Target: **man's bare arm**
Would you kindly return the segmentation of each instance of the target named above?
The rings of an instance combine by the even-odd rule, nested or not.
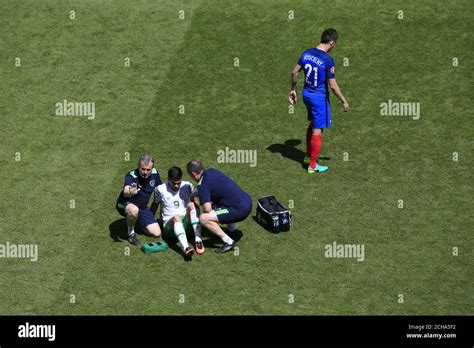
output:
[[[296,64],[291,74],[291,88],[289,94],[289,101],[291,104],[295,104],[297,99],[297,80],[300,72],[302,68],[300,64]]]
[[[349,104],[342,93],[337,83],[335,78],[333,79],[329,79],[329,85],[332,91],[343,104],[343,111],[346,112],[349,110]]]

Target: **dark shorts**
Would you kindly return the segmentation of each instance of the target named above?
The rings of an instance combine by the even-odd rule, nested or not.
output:
[[[313,122],[313,128],[331,128],[331,106],[328,97],[324,94],[314,94],[306,92],[303,92],[303,100],[306,106],[307,110],[308,120]]]
[[[144,208],[139,208],[139,212],[137,221],[139,225],[143,228],[144,228],[149,225],[158,222],[148,206]],[[121,215],[125,217],[127,217],[126,216],[125,210],[126,204],[121,203],[117,203],[116,205],[116,209],[119,213]]]
[[[241,206],[235,207],[227,207],[223,206],[219,207],[214,207],[217,217],[220,223],[224,224],[235,223],[245,220],[250,214],[252,210],[252,203],[251,199],[250,199]]]

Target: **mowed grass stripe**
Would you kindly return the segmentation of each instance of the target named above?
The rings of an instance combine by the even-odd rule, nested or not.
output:
[[[25,123],[12,122],[11,129],[23,128],[15,148],[23,152],[22,175],[33,175],[35,185],[28,184],[29,202],[47,202],[49,208],[43,204],[26,218],[25,230],[37,232],[31,235],[19,230],[17,238],[11,233],[7,236],[13,241],[23,240],[40,244],[40,262],[24,265],[10,261],[5,270],[14,278],[25,277],[40,287],[21,286],[12,282],[4,287],[19,286],[26,301],[19,302],[13,313],[58,313],[57,304],[68,303],[68,294],[81,292],[71,278],[81,279],[91,273],[77,273],[86,267],[78,255],[90,260],[101,256],[95,253],[96,238],[106,236],[109,243],[107,226],[96,225],[96,216],[103,214],[104,207],[113,208],[113,204],[104,193],[112,191],[110,186],[117,185],[117,177],[111,174],[122,170],[124,149],[133,152],[133,147],[137,142],[140,127],[149,122],[149,104],[166,75],[166,71],[189,22],[178,20],[178,11],[186,7],[189,16],[196,4],[185,7],[181,2],[172,7],[163,2],[132,4],[126,2],[114,3],[111,11],[97,3],[88,2],[75,6],[77,17],[75,22],[64,22],[68,7],[48,3],[34,9],[40,13],[44,10],[43,22],[37,19],[37,34],[34,40],[44,52],[65,47],[67,54],[61,63],[50,65],[47,59],[41,64],[35,62],[35,56],[22,60],[36,65],[21,71],[24,80],[33,78],[40,82],[35,89],[37,98],[33,104],[36,108],[26,113],[27,117],[35,116],[35,122],[26,122],[32,126],[24,129]],[[54,102],[64,99],[75,101],[91,101],[97,103],[97,118],[92,121],[76,118],[54,118]],[[20,12],[17,7],[11,9],[20,17],[33,8],[25,5]],[[25,209],[18,205],[7,207],[12,216]],[[54,32],[44,29],[53,20],[59,21]],[[132,66],[126,69],[122,63],[125,56],[131,56]],[[69,198],[75,198],[77,209],[69,209]],[[19,292],[5,289],[5,295],[18,297]],[[20,97],[21,84],[13,88]],[[20,166],[10,161],[9,166],[14,170]],[[141,38],[139,33],[157,33]],[[11,312],[12,307],[6,307],[3,312]],[[16,84],[18,75],[13,77],[12,84]],[[14,119],[16,112],[12,112],[10,119]],[[50,275],[47,281],[43,280],[46,274]],[[153,77],[145,81],[142,76]],[[10,158],[13,151],[6,151]],[[122,182],[124,171],[118,180]],[[46,176],[49,180],[37,180]],[[67,37],[59,40],[68,31]],[[73,39],[77,45],[69,43]],[[33,157],[36,165],[30,162]],[[19,106],[22,100],[17,100]]]
[[[146,152],[154,154],[160,130],[160,120],[153,117],[154,111],[151,102],[163,94],[163,89],[168,88],[170,69],[174,62],[174,58],[185,39],[187,33],[191,27],[193,14],[199,6],[199,1],[188,4],[180,3],[173,6],[161,2],[153,12],[160,17],[162,22],[159,26],[154,19],[148,17],[141,31],[133,33],[136,38],[134,50],[129,53],[132,57],[132,69],[127,70],[130,80],[136,80],[135,84],[142,93],[139,98],[141,107],[132,116],[126,112],[116,115],[124,126],[121,132],[127,134],[127,145],[121,149],[113,148],[117,151],[113,153],[108,148],[105,152],[117,159],[115,174],[108,176],[107,184],[103,189],[99,205],[103,209],[103,213],[95,215],[92,220],[94,224],[94,235],[87,235],[83,237],[84,250],[87,248],[87,253],[82,253],[80,249],[76,250],[74,261],[69,264],[69,270],[61,288],[67,293],[79,288],[79,293],[82,298],[75,307],[63,306],[65,313],[99,313],[103,310],[110,314],[120,314],[119,308],[112,303],[102,303],[93,308],[94,299],[103,299],[97,295],[103,292],[125,296],[118,301],[124,301],[136,291],[126,291],[117,283],[118,279],[127,281],[137,275],[136,263],[133,256],[138,257],[141,262],[151,262],[143,259],[144,255],[126,242],[122,244],[115,243],[109,236],[109,224],[122,218],[115,211],[115,199],[122,187],[124,174],[135,166],[139,154]],[[107,283],[108,267],[112,267],[113,283]],[[131,161],[125,162],[123,149],[130,151]],[[132,251],[132,257],[124,256],[124,247],[130,247]],[[144,136],[144,129],[151,129],[155,131],[151,137]],[[185,8],[185,20],[178,19],[178,12]],[[86,277],[83,273],[78,274],[85,266],[90,267]],[[124,28],[134,21],[127,17],[123,24]],[[92,241],[97,246],[93,249],[87,246]],[[152,239],[141,235],[142,242]],[[143,10],[150,11],[150,6],[144,6]],[[134,54],[143,59],[134,59]],[[133,68],[134,63],[139,67]],[[104,173],[109,171],[104,168]],[[136,44],[142,42],[141,46]],[[128,98],[121,101],[126,102]]]

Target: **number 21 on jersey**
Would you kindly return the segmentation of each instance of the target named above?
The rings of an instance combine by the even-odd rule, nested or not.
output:
[[[308,85],[317,86],[317,78],[318,68],[316,67],[312,68],[314,67],[310,64],[306,64],[304,67],[306,75],[305,80],[305,81]],[[313,72],[313,80],[311,83],[311,75]]]

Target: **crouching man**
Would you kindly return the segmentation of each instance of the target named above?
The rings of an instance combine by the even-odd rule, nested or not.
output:
[[[159,173],[154,167],[154,158],[146,154],[139,157],[138,167],[125,175],[124,186],[116,202],[116,208],[120,215],[126,217],[128,230],[128,241],[135,246],[141,244],[136,236],[135,227],[136,221],[146,233],[157,238],[162,234],[158,223],[153,213],[147,205],[151,195],[154,191],[156,187],[162,183]]]
[[[252,200],[248,193],[242,190],[234,181],[218,170],[211,168],[205,169],[200,161],[194,160],[190,160],[187,165],[188,174],[198,183],[197,185],[199,200],[203,210],[200,216],[201,225],[205,227],[211,232],[221,238],[224,244],[222,247],[215,250],[218,253],[224,253],[234,249],[236,243],[242,236],[243,232],[237,229],[236,223],[245,220],[249,215],[252,210]],[[223,231],[219,224],[227,224],[227,233]]]

